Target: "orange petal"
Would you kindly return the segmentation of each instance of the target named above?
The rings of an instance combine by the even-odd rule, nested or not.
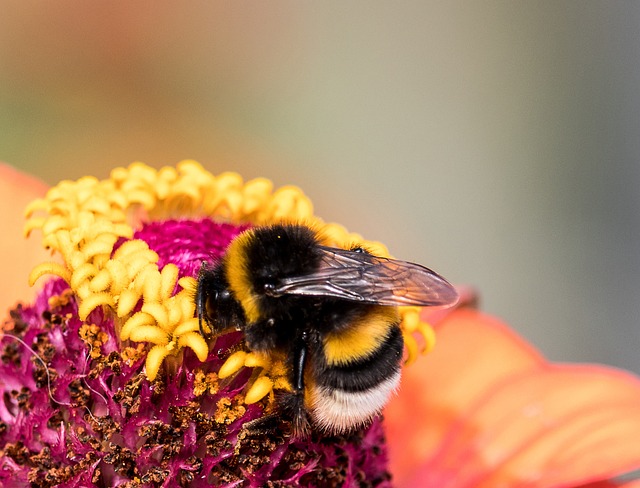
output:
[[[553,366],[516,375],[490,390],[474,405],[461,415],[461,421],[441,448],[440,452],[429,461],[429,472],[456,470],[456,486],[490,487],[495,486],[573,486],[591,481],[612,477],[640,466],[640,450],[637,443],[640,438],[640,384],[636,378],[615,370],[592,366]],[[419,479],[425,475],[418,473]]]
[[[0,322],[6,316],[7,310],[20,300],[27,300],[33,293],[27,282],[30,269],[39,262],[51,259],[47,252],[42,248],[41,241],[36,234],[27,240],[23,236],[23,226],[25,221],[23,212],[27,204],[34,199],[45,195],[47,186],[40,181],[17,171],[8,165],[0,163],[0,229],[2,229],[2,251],[0,255],[0,267],[3,277],[0,281]]]
[[[459,309],[447,316],[437,330],[436,348],[428,355],[420,358],[412,365],[404,369],[399,395],[391,401],[385,411],[385,424],[387,429],[391,470],[398,486],[414,486],[407,483],[416,467],[422,465],[433,457],[463,411],[497,383],[520,371],[528,371],[543,364],[543,359],[536,351],[496,319],[473,310]]]
[[[526,378],[503,394],[520,398],[518,405],[522,408],[538,409],[527,427],[518,426],[517,433],[519,449],[512,449],[511,458],[502,464],[492,478],[496,479],[524,472],[539,480],[537,486],[564,486],[570,483],[574,485],[612,477],[640,467],[640,381],[632,375],[610,368],[596,366],[552,365],[540,374]],[[527,403],[527,394],[532,403]]]
[[[550,365],[498,322],[475,312],[455,312],[443,325],[435,352],[441,357],[426,357],[419,372],[406,369],[407,380],[399,397],[388,409],[391,468],[396,476],[397,486],[470,487],[516,486],[520,487],[573,486],[610,477],[640,467],[640,381],[632,375],[605,367],[589,366]],[[486,352],[480,365],[475,348]],[[468,395],[450,393],[464,389]],[[418,407],[422,417],[416,420]],[[407,459],[414,463],[412,471]]]

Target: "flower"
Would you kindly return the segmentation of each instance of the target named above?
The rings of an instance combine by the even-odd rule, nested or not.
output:
[[[267,179],[245,182],[235,173],[212,176],[193,161],[184,161],[175,168],[152,169],[140,163],[114,170],[106,181],[89,178],[60,184],[28,207],[27,233],[41,229],[47,246],[64,257],[62,262],[40,262],[31,273],[31,282],[52,274],[32,304],[14,307],[0,343],[0,479],[4,486],[112,486],[206,486],[210,483],[227,486],[391,486],[389,468],[399,487],[573,486],[605,480],[639,467],[640,383],[634,376],[605,367],[552,365],[497,320],[469,308],[419,315],[418,308],[401,309],[408,363],[401,390],[385,411],[386,444],[381,420],[351,435],[331,436],[315,433],[310,439],[292,439],[284,428],[256,437],[246,436],[241,426],[271,408],[283,366],[277,360],[245,350],[240,333],[225,334],[209,345],[200,334],[193,307],[194,279],[201,262],[221,255],[229,241],[247,226],[297,219],[322,227],[333,245],[344,245],[363,238],[315,217],[309,200],[294,186],[274,190]],[[377,254],[388,255],[383,245],[366,242]],[[438,347],[426,357],[434,343],[434,330],[429,324],[436,324]],[[16,259],[5,259],[7,276]]]
[[[219,259],[231,240],[248,226],[284,221],[302,221],[322,230],[327,245],[361,242],[381,256],[388,252],[381,244],[367,241],[335,224],[326,224],[313,215],[310,202],[298,188],[286,187],[273,191],[270,181],[258,178],[245,184],[237,174],[227,173],[214,177],[194,161],[184,161],[175,168],[153,169],[140,163],[115,169],[104,182],[88,176],[74,182],[65,180],[27,207],[26,235],[41,229],[45,246],[63,257],[62,262],[46,261],[35,266],[29,275],[32,284],[47,274],[58,278],[48,281],[32,306],[14,309],[2,340],[5,351],[0,369],[5,382],[0,389],[6,401],[0,413],[5,428],[0,479],[39,485],[64,484],[70,486],[156,483],[188,485],[215,484],[252,486],[301,484],[358,486],[364,482],[381,486],[389,485],[382,427],[379,421],[348,435],[330,436],[316,433],[307,439],[295,439],[283,429],[255,438],[241,428],[274,408],[274,389],[286,388],[283,360],[245,350],[240,333],[225,334],[208,344],[194,315],[196,276],[203,261]],[[411,360],[415,357],[419,342],[429,349],[434,332],[418,318],[418,308],[406,307],[399,311]]]

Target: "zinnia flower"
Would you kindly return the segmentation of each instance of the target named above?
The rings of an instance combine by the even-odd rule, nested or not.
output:
[[[573,486],[603,480],[640,467],[640,384],[634,376],[604,367],[553,366],[494,319],[464,308],[422,316],[415,307],[400,309],[408,363],[400,393],[386,409],[386,441],[381,419],[349,435],[331,436],[318,432],[306,439],[291,438],[286,428],[248,437],[241,426],[273,408],[273,390],[281,387],[284,365],[273,358],[246,350],[240,333],[225,334],[209,345],[200,333],[194,313],[194,279],[202,261],[217,259],[236,235],[249,226],[292,220],[320,225],[335,247],[362,241],[378,255],[388,255],[385,247],[316,218],[309,200],[294,186],[274,190],[267,179],[246,182],[231,172],[214,177],[192,160],[174,167],[157,171],[139,163],[114,170],[106,181],[89,178],[62,182],[28,207],[27,233],[41,229],[45,246],[63,259],[37,263],[29,280],[46,282],[32,304],[15,307],[3,329],[0,377],[0,485],[5,486],[408,486],[459,487],[492,486]],[[435,343],[433,324],[439,339],[435,351],[418,359],[419,352],[429,352]],[[12,256],[5,256],[7,277],[12,265]]]

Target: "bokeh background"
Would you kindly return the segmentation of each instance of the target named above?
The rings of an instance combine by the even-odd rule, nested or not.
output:
[[[429,265],[457,283],[471,284],[480,291],[483,308],[502,317],[555,360],[603,362],[640,372],[640,3],[594,1],[372,2],[368,1],[182,2],[111,2],[3,0],[0,17],[0,158],[51,183],[92,173],[105,178],[112,167],[140,160],[157,167],[193,157],[215,173],[233,169],[248,179],[266,175],[278,185],[298,184],[310,195],[320,216],[387,244],[395,256]]]

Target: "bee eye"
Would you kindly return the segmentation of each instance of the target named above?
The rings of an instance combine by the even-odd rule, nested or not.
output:
[[[224,301],[229,300],[231,296],[229,291],[227,290],[216,290],[211,293],[211,297],[213,301]]]

